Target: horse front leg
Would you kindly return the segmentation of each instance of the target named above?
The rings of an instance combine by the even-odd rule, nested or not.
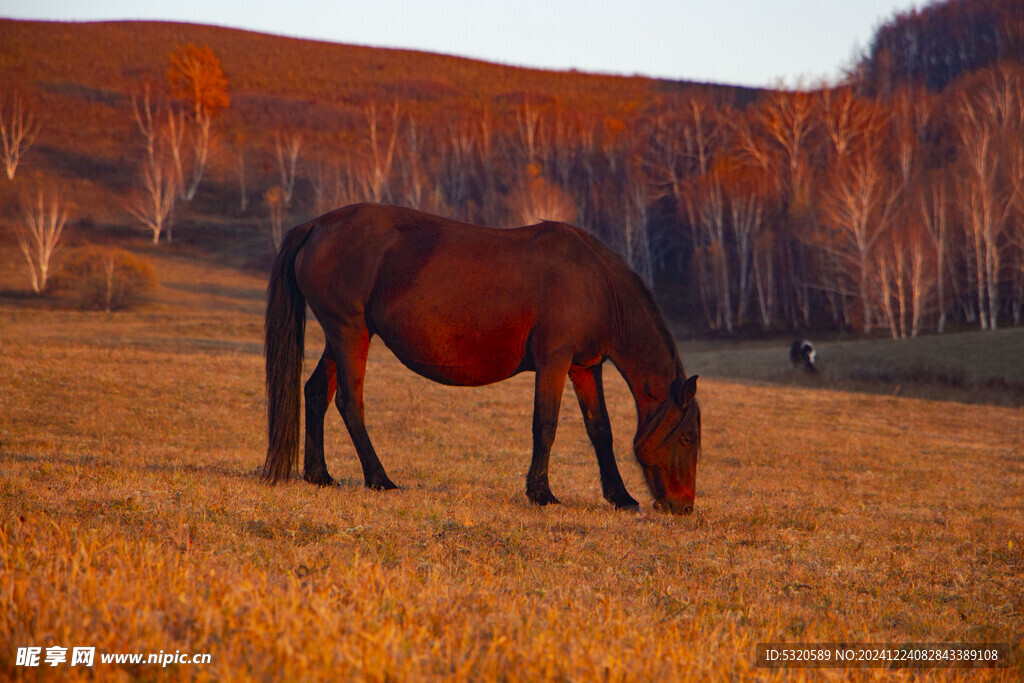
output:
[[[332,349],[328,345],[318,364],[304,387],[305,405],[305,441],[303,478],[308,482],[323,486],[333,485],[334,481],[327,469],[324,450],[324,420],[327,409],[336,392],[337,371]]]
[[[614,454],[611,426],[603,391],[602,366],[598,365],[591,368],[577,366],[571,369],[569,373],[581,410],[588,435],[594,447],[599,467],[604,498],[618,509],[639,509],[639,503],[628,493],[618,470]]]
[[[527,476],[526,492],[529,499],[537,505],[557,504],[561,502],[550,492],[548,473],[550,452],[555,436],[560,405],[569,363],[567,362],[540,367],[536,370],[534,411],[532,428],[533,436],[533,448],[531,464]]]
[[[337,388],[336,405],[345,423],[357,453],[363,471],[365,486],[375,490],[386,490],[399,488],[388,477],[369,438],[365,425],[363,395],[364,380],[370,337],[368,330],[364,327],[346,330],[346,334],[336,340],[332,338],[332,345],[335,349],[335,360],[337,368]]]

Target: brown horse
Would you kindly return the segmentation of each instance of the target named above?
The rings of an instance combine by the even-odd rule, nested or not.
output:
[[[617,470],[602,383],[602,363],[609,359],[625,378],[637,406],[638,430],[633,445],[658,509],[679,514],[692,512],[700,437],[700,408],[695,398],[696,376],[687,378],[671,337],[647,287],[623,260],[577,227],[548,222],[516,229],[489,229],[399,207],[359,204],[339,209],[293,229],[285,236],[270,278],[266,319],[266,363],[269,445],[262,477],[271,482],[289,478],[298,457],[300,396],[306,303],[324,328],[327,348],[305,386],[305,480],[321,485],[333,484],[323,456],[323,419],[333,395],[358,453],[367,488],[395,489],[376,454],[364,424],[363,383],[370,339],[377,334],[404,365],[425,377],[447,385],[474,386],[497,382],[524,371],[536,372],[533,426],[533,455],[526,482],[527,497],[539,506],[558,502],[548,486],[548,463],[566,377],[571,378],[598,461],[604,497],[618,508],[637,508]]]

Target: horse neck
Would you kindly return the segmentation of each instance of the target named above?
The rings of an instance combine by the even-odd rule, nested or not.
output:
[[[609,358],[623,376],[635,401],[638,417],[638,433],[645,427],[659,407],[669,396],[671,383],[682,370],[674,349],[670,349],[655,320],[655,314],[646,306],[625,307],[629,314],[623,317],[617,333],[615,342],[609,350]]]

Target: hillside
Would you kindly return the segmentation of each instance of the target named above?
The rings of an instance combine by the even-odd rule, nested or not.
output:
[[[477,112],[487,112],[502,127],[511,125],[516,108],[527,102],[537,106],[557,106],[576,112],[592,112],[595,117],[625,120],[649,103],[690,90],[708,91],[731,101],[752,97],[752,90],[641,78],[526,69],[422,52],[363,47],[285,38],[219,27],[151,22],[53,23],[0,20],[0,80],[5,101],[14,92],[27,99],[41,123],[41,133],[18,175],[60,179],[67,187],[80,220],[121,226],[127,219],[119,205],[133,181],[143,140],[131,118],[132,98],[150,84],[155,99],[166,98],[168,59],[175,47],[190,43],[210,46],[221,63],[232,103],[214,122],[215,144],[211,180],[200,199],[207,204],[188,207],[193,215],[223,218],[222,206],[236,172],[235,143],[245,141],[250,185],[257,194],[274,181],[277,171],[272,153],[275,131],[299,131],[303,137],[304,159],[325,150],[357,156],[365,152],[366,122],[364,108],[371,103],[385,108],[398,100],[403,116],[415,118],[422,127],[441,126]],[[3,218],[12,219],[11,186],[2,183]],[[309,167],[300,169],[300,177],[309,176]],[[249,224],[264,218],[252,215]]]

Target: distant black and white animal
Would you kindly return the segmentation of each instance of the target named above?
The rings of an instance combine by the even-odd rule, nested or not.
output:
[[[802,367],[808,372],[816,372],[816,350],[814,346],[810,341],[798,339],[793,341],[790,348],[790,359],[794,367]]]

